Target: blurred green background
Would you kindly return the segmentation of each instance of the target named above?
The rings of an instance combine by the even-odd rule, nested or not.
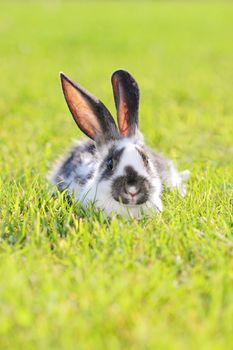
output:
[[[21,345],[25,349],[123,349],[231,349],[233,341],[232,175],[233,87],[233,5],[231,1],[207,2],[176,1],[146,2],[142,1],[32,2],[0,2],[0,228],[0,345],[2,349],[18,349]],[[54,160],[69,147],[71,140],[82,135],[70,116],[60,88],[59,71],[63,71],[98,97],[115,113],[110,81],[111,72],[119,68],[129,70],[138,82],[141,89],[140,125],[148,144],[174,160],[180,169],[189,168],[192,173],[186,198],[182,199],[175,193],[164,193],[164,214],[141,222],[126,222],[119,218],[106,223],[98,214],[88,213],[81,217],[75,203],[70,206],[62,196],[51,198],[46,176]]]

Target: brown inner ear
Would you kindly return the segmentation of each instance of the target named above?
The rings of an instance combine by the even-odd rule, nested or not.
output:
[[[129,135],[129,112],[127,104],[125,101],[123,92],[121,86],[119,86],[119,98],[120,104],[119,102],[118,117],[118,123],[120,131],[121,134],[126,137]]]
[[[121,135],[125,136],[126,138],[129,134],[129,112],[127,104],[124,97],[124,92],[119,81],[118,81],[116,77],[113,77],[112,83],[113,85],[113,89],[115,92],[115,97],[116,95],[118,101],[117,102],[118,105],[117,112],[118,125]]]
[[[74,119],[80,128],[86,135],[95,140],[102,132],[101,127],[86,97],[83,96],[82,92],[72,85],[72,83],[65,79],[62,79],[63,93],[64,91],[65,98],[71,113]]]

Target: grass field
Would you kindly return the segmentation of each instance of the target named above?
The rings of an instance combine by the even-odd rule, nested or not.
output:
[[[233,166],[233,45],[233,4],[229,2],[210,3],[170,2],[131,2],[41,3],[1,2],[0,7],[0,175],[0,349],[230,349],[233,345],[233,228],[232,222]],[[58,72],[62,70],[99,97],[114,112],[110,78],[112,71],[120,67],[129,70],[136,78],[141,88],[140,125],[148,144],[174,160],[179,169],[191,169],[187,195],[184,200],[175,192],[163,194],[164,210],[162,214],[137,222],[114,218],[106,222],[100,213],[82,212],[76,203],[69,204],[62,194],[51,199],[46,176],[54,160],[69,147],[72,140],[82,136],[69,114],[61,92]]]

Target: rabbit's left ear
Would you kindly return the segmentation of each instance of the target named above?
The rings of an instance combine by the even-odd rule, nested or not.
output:
[[[131,75],[127,71],[121,70],[116,70],[112,75],[111,81],[112,83],[114,98],[117,111],[117,116],[118,124],[121,135],[126,137],[133,136],[136,132],[138,125],[139,96],[139,89],[137,83]]]
[[[102,102],[79,85],[74,82],[62,73],[60,73],[62,87],[65,99],[72,115],[79,128],[90,138],[99,143],[104,143],[113,140],[118,139],[119,135],[115,122],[113,118],[108,110]]]

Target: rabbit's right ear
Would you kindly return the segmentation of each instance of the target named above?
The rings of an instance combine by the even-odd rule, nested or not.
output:
[[[115,139],[119,138],[119,133],[117,127],[113,118],[108,110],[101,101],[92,95],[79,85],[75,83],[62,73],[60,73],[61,81],[62,85],[63,93],[70,111],[75,121],[81,130],[89,137],[95,141],[102,143]]]
[[[117,111],[117,116],[118,124],[121,135],[125,137],[132,136],[135,134],[138,127],[138,121],[139,99],[139,89],[137,83],[130,73],[124,70],[116,70],[112,75],[111,81],[112,83],[114,98]]]

